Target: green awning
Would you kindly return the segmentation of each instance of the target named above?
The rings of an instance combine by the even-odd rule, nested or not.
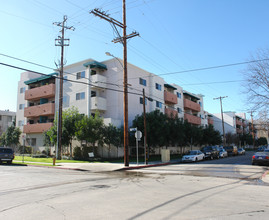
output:
[[[173,86],[169,84],[164,84],[164,87],[169,88],[175,90],[176,90],[178,89]]]
[[[27,85],[38,82],[48,79],[53,78],[55,78],[56,74],[57,75],[59,74],[55,72],[56,73],[46,74],[48,75],[43,75],[40,77],[28,80],[24,82],[26,85]]]
[[[107,70],[107,66],[104,64],[100,63],[96,61],[92,61],[90,62],[85,63],[82,65],[86,67],[90,66],[90,68],[96,68],[103,69]]]
[[[190,93],[184,91],[183,94],[184,95],[190,96],[192,98],[198,100],[199,100],[201,99],[195,96]]]

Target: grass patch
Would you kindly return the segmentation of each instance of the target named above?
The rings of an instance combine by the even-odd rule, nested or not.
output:
[[[24,161],[33,162],[47,163],[51,163],[51,164],[53,163],[53,159],[51,158],[34,158],[27,156],[25,156],[24,159]],[[56,163],[89,163],[89,161],[85,161],[73,160],[56,160]],[[23,157],[21,156],[15,156],[14,160],[21,161],[23,160]]]

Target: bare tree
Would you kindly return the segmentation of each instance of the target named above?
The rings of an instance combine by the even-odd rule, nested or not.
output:
[[[247,68],[244,72],[246,83],[244,86],[246,88],[246,92],[248,97],[247,104],[249,105],[250,109],[255,110],[260,112],[264,112],[269,110],[269,55],[269,50],[267,49],[259,49],[256,54],[251,57],[251,60],[261,60],[258,62],[250,62]]]

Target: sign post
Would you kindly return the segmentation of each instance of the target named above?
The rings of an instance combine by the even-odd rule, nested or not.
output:
[[[137,154],[136,152],[137,156],[137,166],[139,164],[138,153],[139,155],[138,146],[138,141],[140,141],[142,136],[142,132],[138,130],[135,132],[136,142],[136,148]]]

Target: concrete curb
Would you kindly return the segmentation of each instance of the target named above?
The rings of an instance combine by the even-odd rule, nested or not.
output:
[[[84,171],[89,171],[89,170],[77,168],[64,167],[54,166],[46,166],[31,164],[25,164],[25,166],[30,166],[34,167],[47,168],[61,169],[70,170],[78,171],[82,171],[86,172]]]
[[[125,167],[114,171],[121,171],[128,170],[141,169],[151,167],[163,166],[175,164],[179,164],[181,162],[169,162],[165,163],[151,164],[146,165],[136,166]]]

